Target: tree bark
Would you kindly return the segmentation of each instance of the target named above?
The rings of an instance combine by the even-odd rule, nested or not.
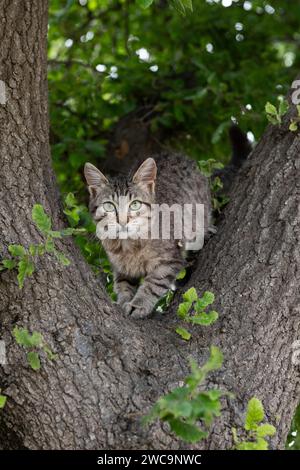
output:
[[[217,233],[206,245],[199,256],[198,266],[190,282],[200,292],[206,289],[215,292],[220,319],[212,328],[194,328],[192,341],[185,343],[174,333],[176,301],[167,314],[141,321],[128,320],[109,299],[100,283],[83,260],[76,247],[70,242],[61,243],[61,248],[71,261],[70,267],[62,267],[49,256],[43,256],[38,263],[36,273],[26,281],[23,290],[18,289],[15,272],[2,272],[0,280],[0,311],[1,337],[6,343],[8,363],[0,368],[0,388],[8,398],[6,406],[1,412],[0,436],[2,448],[55,449],[181,449],[189,447],[172,436],[167,427],[158,423],[148,428],[141,427],[140,419],[159,396],[177,385],[187,373],[187,356],[192,355],[202,364],[207,357],[210,344],[217,344],[224,352],[224,366],[209,379],[208,386],[217,385],[234,393],[236,398],[225,402],[222,417],[216,422],[207,441],[199,444],[198,448],[232,448],[231,427],[240,425],[247,400],[255,394],[263,401],[269,421],[277,426],[277,434],[272,440],[272,448],[283,448],[299,394],[299,370],[292,363],[293,342],[298,339],[299,321],[299,135],[288,131],[286,122],[282,127],[269,127],[232,190],[231,199]],[[0,233],[1,255],[6,256],[8,244],[19,243],[25,246],[40,241],[41,237],[31,221],[32,204],[41,203],[52,218],[55,228],[65,224],[51,166],[48,133],[46,64],[47,2],[39,0],[0,0],[1,79],[6,83],[8,101],[0,106],[1,128],[0,154],[1,158]],[[41,332],[58,358],[55,363],[42,359],[42,369],[36,373],[28,367],[24,350],[17,345],[12,336],[12,328],[16,325]]]

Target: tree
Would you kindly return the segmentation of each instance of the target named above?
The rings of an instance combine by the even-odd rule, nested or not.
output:
[[[205,444],[204,448],[228,448],[232,446],[231,427],[237,425],[248,398],[255,394],[263,401],[269,420],[275,424],[278,432],[271,442],[274,448],[283,447],[299,394],[299,379],[291,358],[293,341],[297,340],[299,289],[299,216],[298,207],[299,187],[296,174],[298,153],[298,134],[288,131],[288,116],[283,126],[272,126],[268,128],[232,190],[232,200],[225,212],[217,233],[207,244],[200,254],[196,270],[190,282],[200,292],[208,288],[216,293],[221,320],[211,331],[204,335],[195,330],[193,342],[185,344],[173,331],[175,306],[164,316],[139,322],[126,319],[108,297],[104,289],[83,260],[77,247],[71,242],[59,243],[71,262],[69,267],[63,267],[45,255],[41,258],[37,270],[20,291],[13,272],[2,272],[0,285],[2,337],[6,343],[9,363],[1,368],[1,387],[8,399],[1,421],[0,434],[3,448],[57,449],[136,448],[182,448],[182,444],[172,436],[168,430],[157,425],[147,429],[140,426],[140,418],[159,396],[176,384],[186,375],[188,353],[203,363],[211,343],[219,345],[225,354],[223,369],[212,377],[211,382],[235,393],[236,400],[225,404],[223,413]],[[55,227],[66,226],[51,165],[48,141],[47,91],[46,68],[47,2],[25,0],[21,6],[18,1],[4,2],[0,10],[1,22],[6,25],[1,31],[1,77],[7,88],[7,104],[1,107],[1,156],[0,239],[3,252],[11,242],[28,246],[33,242],[39,242],[40,236],[31,221],[31,207],[39,201],[52,217]],[[59,356],[55,362],[44,362],[41,370],[36,372],[28,368],[23,352],[14,341],[11,333],[15,324],[41,332],[50,346]]]

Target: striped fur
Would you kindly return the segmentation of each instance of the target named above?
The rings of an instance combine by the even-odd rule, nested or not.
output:
[[[119,231],[122,226],[131,227],[134,233],[135,227],[144,228],[151,217],[151,203],[164,204],[171,206],[175,204],[204,204],[205,210],[205,232],[209,230],[211,207],[209,186],[205,177],[198,171],[196,163],[179,154],[162,153],[153,157],[155,162],[149,158],[137,172],[131,172],[127,178],[121,177],[107,179],[97,170],[88,163],[85,169],[85,173],[90,193],[90,210],[97,224],[97,234],[101,239],[101,230],[98,231],[98,225],[115,224]],[[123,240],[118,238],[102,240],[103,245],[108,255],[114,271],[114,289],[118,296],[118,302],[127,314],[134,318],[142,318],[149,315],[158,301],[167,291],[174,282],[176,276],[185,264],[183,249],[185,240],[171,240],[131,239]],[[120,196],[125,197],[127,206],[134,200],[140,200],[143,208],[137,213],[133,213],[125,208],[123,215],[117,210],[112,213],[107,213],[103,208],[103,201],[109,201],[116,204]]]

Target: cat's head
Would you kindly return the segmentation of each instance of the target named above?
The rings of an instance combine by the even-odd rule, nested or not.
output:
[[[92,215],[97,225],[96,235],[101,239],[130,239],[147,238],[148,231],[151,215],[151,205],[154,201],[155,193],[155,183],[157,171],[156,162],[151,158],[147,158],[133,175],[126,178],[122,176],[111,178],[107,178],[93,165],[89,163],[85,164],[84,172],[90,195],[90,202],[89,207]]]

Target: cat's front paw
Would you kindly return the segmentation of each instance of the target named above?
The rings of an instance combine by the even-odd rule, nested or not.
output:
[[[126,315],[130,316],[131,318],[138,319],[144,318],[150,315],[150,314],[152,310],[146,309],[145,307],[139,306],[135,306],[130,302],[126,302],[123,306],[123,310],[125,311]]]

